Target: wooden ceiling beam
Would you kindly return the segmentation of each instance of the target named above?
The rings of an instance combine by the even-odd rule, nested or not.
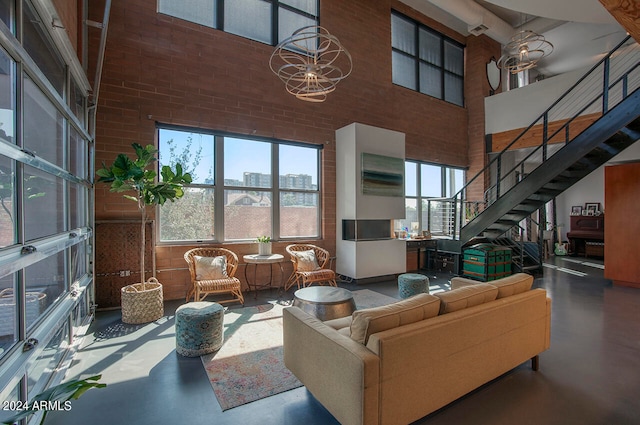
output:
[[[609,12],[627,31],[636,41],[640,43],[640,2],[633,0],[598,0]]]

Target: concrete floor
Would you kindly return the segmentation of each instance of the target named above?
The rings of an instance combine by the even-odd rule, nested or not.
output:
[[[540,370],[534,373],[527,362],[462,398],[420,420],[416,424],[441,425],[461,424],[488,425],[512,424],[605,425],[640,424],[640,290],[615,286],[603,278],[602,262],[568,257],[555,257],[544,268],[543,276],[536,278],[534,286],[545,288],[552,299],[552,320],[551,349],[540,355]],[[67,378],[85,377],[101,373],[108,386],[104,389],[91,390],[74,402],[70,411],[50,413],[46,425],[181,424],[252,425],[257,424],[325,425],[338,423],[303,387],[222,412],[206,376],[200,358],[185,358],[175,353],[173,313],[182,302],[166,303],[165,319],[145,325],[122,325],[119,311],[99,312],[81,349],[74,359]],[[369,289],[397,297],[397,284],[392,281],[357,286],[341,284],[348,289]],[[246,294],[247,305],[259,304],[278,297],[277,290],[260,291],[256,301],[253,293]],[[448,274],[424,273],[430,275],[432,289],[447,287]],[[283,297],[293,298],[291,291]]]

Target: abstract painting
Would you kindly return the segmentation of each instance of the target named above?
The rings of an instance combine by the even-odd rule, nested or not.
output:
[[[404,171],[405,163],[404,159],[368,153],[362,153],[362,194],[369,195],[399,197],[404,197]]]

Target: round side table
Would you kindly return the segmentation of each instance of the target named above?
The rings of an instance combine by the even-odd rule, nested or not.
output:
[[[356,307],[352,292],[343,288],[327,286],[313,286],[300,289],[295,291],[293,305],[314,316],[323,321],[349,316],[355,311]]]
[[[257,298],[257,290],[261,288],[272,288],[273,278],[273,264],[278,264],[280,271],[280,282],[278,286],[280,289],[283,285],[284,273],[282,263],[284,260],[284,256],[280,254],[261,255],[257,254],[243,255],[243,259],[246,264],[244,272],[245,279],[250,290],[255,291],[255,298]],[[257,269],[259,264],[267,264],[269,267],[269,280],[265,282],[257,282]],[[250,265],[253,265],[253,279],[249,280],[247,271]]]

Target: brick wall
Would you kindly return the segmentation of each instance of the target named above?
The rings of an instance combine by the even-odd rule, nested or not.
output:
[[[477,166],[483,161],[484,137],[484,114],[480,96],[487,93],[483,66],[495,52],[488,53],[496,43],[488,39],[480,42],[472,36],[467,39],[397,1],[341,0],[322,0],[320,13],[323,25],[346,46],[353,58],[353,72],[324,103],[314,104],[300,101],[287,94],[282,84],[270,70],[268,63],[273,47],[267,45],[156,13],[156,1],[130,0],[113,3],[97,115],[96,138],[96,163],[109,162],[120,152],[130,152],[130,143],[155,143],[155,122],[216,130],[324,145],[322,153],[322,239],[315,242],[335,254],[336,214],[335,130],[353,122],[359,122],[406,133],[406,158],[460,166]],[[467,45],[467,80],[465,84],[467,107],[463,108],[393,85],[391,81],[390,12],[392,8],[420,21]],[[182,257],[188,246],[162,246],[157,249],[158,276],[165,284],[166,299],[182,297],[188,281]],[[136,218],[138,214],[134,203],[108,191],[108,187],[99,184],[96,188],[96,219]],[[91,1],[90,19],[102,21],[103,0]],[[257,252],[252,244],[232,244],[237,254]],[[97,51],[98,31],[90,31],[90,52]],[[273,252],[283,252],[284,244],[275,243]],[[95,74],[91,65],[89,75]],[[483,155],[478,154],[478,143]]]

